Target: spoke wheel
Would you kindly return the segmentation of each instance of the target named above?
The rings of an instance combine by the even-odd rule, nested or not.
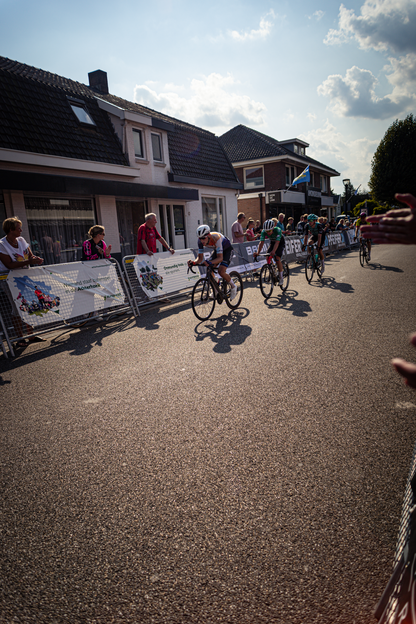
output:
[[[363,268],[364,265],[365,253],[363,245],[360,245],[359,255],[360,263]]]
[[[206,278],[200,278],[195,284],[192,293],[191,300],[193,312],[198,319],[202,321],[207,320],[213,313],[215,306],[215,295],[211,282]]]
[[[279,286],[284,293],[287,289],[289,284],[289,280],[290,276],[289,269],[287,262],[282,262],[283,268],[283,284]]]
[[[322,280],[322,260],[319,258],[316,262],[316,268],[317,274],[320,280],[321,278]]]
[[[274,286],[274,282],[271,267],[267,263],[262,266],[260,274],[260,286],[261,292],[264,298],[267,299],[271,296]]]
[[[227,305],[230,309],[234,309],[238,308],[242,300],[243,294],[243,283],[242,279],[240,275],[237,271],[231,271],[230,275],[234,283],[237,287],[237,293],[234,299],[230,301],[229,297],[231,289],[231,286],[227,283],[226,289],[227,295],[225,299]]]
[[[368,248],[366,245],[365,252],[365,261],[368,266],[369,260],[368,255],[369,251],[368,253]]]
[[[309,283],[310,283],[313,277],[315,269],[313,254],[309,254],[306,260],[305,267],[305,275],[308,282]]]

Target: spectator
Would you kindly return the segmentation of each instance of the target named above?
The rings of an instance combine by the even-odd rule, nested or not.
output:
[[[261,220],[256,220],[256,224],[253,230],[255,235],[259,235],[258,236],[261,234],[262,228],[260,221]]]
[[[43,264],[43,258],[34,255],[25,239],[21,236],[22,228],[22,222],[16,217],[5,219],[2,226],[6,236],[0,239],[0,271],[4,271],[18,269],[27,269],[30,265],[37,266]],[[23,324],[8,287],[6,290],[12,310],[12,318],[17,336],[23,337]],[[43,343],[44,339],[38,336],[34,336],[28,339],[32,342],[38,341]],[[20,340],[16,346],[23,347],[27,345],[26,340]],[[33,334],[33,328],[26,324],[26,333]]]
[[[336,229],[336,225],[335,218],[331,218],[330,223],[330,227],[331,231],[335,231]]]
[[[105,233],[105,228],[99,224],[90,228],[88,235],[91,237],[82,244],[82,255],[81,260],[83,261],[96,260],[102,258],[110,258],[111,249],[111,245],[107,246],[104,241]]]
[[[294,232],[294,221],[293,217],[289,217],[288,219],[288,223],[286,228],[286,232],[290,234],[293,234]]]
[[[395,194],[396,199],[402,203],[407,204],[409,208],[398,209],[390,211],[382,215],[373,215],[366,218],[369,225],[362,226],[361,231],[364,238],[371,238],[373,242],[384,244],[416,244],[416,198],[410,194]]]
[[[54,260],[53,249],[53,239],[49,236],[48,236],[46,231],[44,231],[41,240],[42,245],[45,259],[46,259],[47,264],[53,264]]]
[[[245,214],[241,212],[237,214],[237,220],[233,223],[231,228],[232,238],[232,243],[240,243],[244,242],[244,233],[242,225],[245,219]]]
[[[340,220],[337,226],[336,225],[336,230],[339,231],[344,231],[346,229],[344,219],[340,219]]]
[[[282,235],[285,231],[284,220],[285,216],[284,213],[280,213],[277,220],[276,221],[276,225],[281,229],[282,233]]]
[[[248,241],[252,241],[256,240],[257,237],[254,232],[254,223],[255,225],[254,219],[250,218],[249,217],[247,224],[247,228],[245,234],[247,242]]]
[[[138,230],[137,245],[137,255],[146,254],[150,256],[157,252],[156,244],[156,240],[158,240],[166,250],[170,251],[171,255],[175,253],[174,249],[170,247],[163,237],[159,233],[156,228],[157,218],[155,213],[148,213],[145,217],[145,223],[140,226]]]
[[[307,215],[302,215],[300,218],[300,220],[297,225],[297,234],[300,236],[304,236],[304,232],[307,222]]]

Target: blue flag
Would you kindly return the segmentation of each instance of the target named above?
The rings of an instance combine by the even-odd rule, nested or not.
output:
[[[292,186],[301,183],[310,181],[310,177],[309,164],[302,173],[294,179],[291,185]]]

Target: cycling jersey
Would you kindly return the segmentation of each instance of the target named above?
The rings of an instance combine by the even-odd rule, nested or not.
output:
[[[363,220],[360,218],[359,217],[355,224],[356,229],[361,227],[361,225],[369,225],[366,220]]]
[[[315,222],[315,225],[312,227],[309,223],[306,225],[304,234],[306,235],[309,233],[314,237],[316,237],[316,241],[320,233],[323,237],[323,229],[322,224],[318,223],[320,222]]]
[[[198,239],[198,248],[201,252],[204,247],[215,247],[216,254],[222,254],[226,250],[232,247],[229,239],[220,233],[216,232],[211,232],[208,237],[208,242],[204,245],[200,239]]]
[[[270,235],[266,233],[266,230],[262,230],[260,238],[260,241],[265,241],[266,237],[267,238],[274,242],[276,241],[280,241],[283,236],[281,228],[280,229],[277,225],[276,227],[274,227]]]

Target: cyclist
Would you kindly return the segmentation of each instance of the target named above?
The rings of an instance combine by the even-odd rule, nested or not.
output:
[[[203,224],[197,228],[198,246],[199,253],[196,261],[188,260],[188,266],[204,265],[205,266],[213,265],[214,267],[218,267],[218,273],[225,281],[231,285],[230,300],[233,300],[237,294],[237,287],[230,276],[227,272],[233,250],[230,240],[219,232],[211,232],[208,225]],[[213,247],[215,248],[209,260],[204,260],[203,251],[204,247]]]
[[[304,245],[303,243],[302,250],[305,250],[306,245],[310,246],[314,243],[317,243],[317,247],[319,256],[321,260],[322,265],[321,274],[323,274],[325,270],[325,266],[324,263],[325,257],[322,249],[324,244],[324,236],[323,229],[322,225],[318,221],[318,217],[314,214],[309,214],[307,217],[307,223],[304,234],[305,234]],[[311,235],[308,241],[308,234]]]
[[[355,237],[353,238],[357,239],[357,233],[360,232],[359,239],[361,239],[361,226],[368,225],[370,225],[369,224],[366,219],[367,219],[367,215],[365,212],[361,212],[360,215],[355,224]],[[370,262],[371,258],[371,239],[366,239],[368,251],[368,259]]]
[[[267,252],[268,255],[275,256],[279,273],[279,285],[283,285],[283,266],[281,260],[282,253],[285,246],[285,240],[283,234],[283,229],[277,225],[273,219],[269,219],[265,221],[260,237],[260,240],[258,250],[253,255],[254,260],[256,261],[258,255],[260,254],[264,244],[265,239],[268,238],[270,242]]]

